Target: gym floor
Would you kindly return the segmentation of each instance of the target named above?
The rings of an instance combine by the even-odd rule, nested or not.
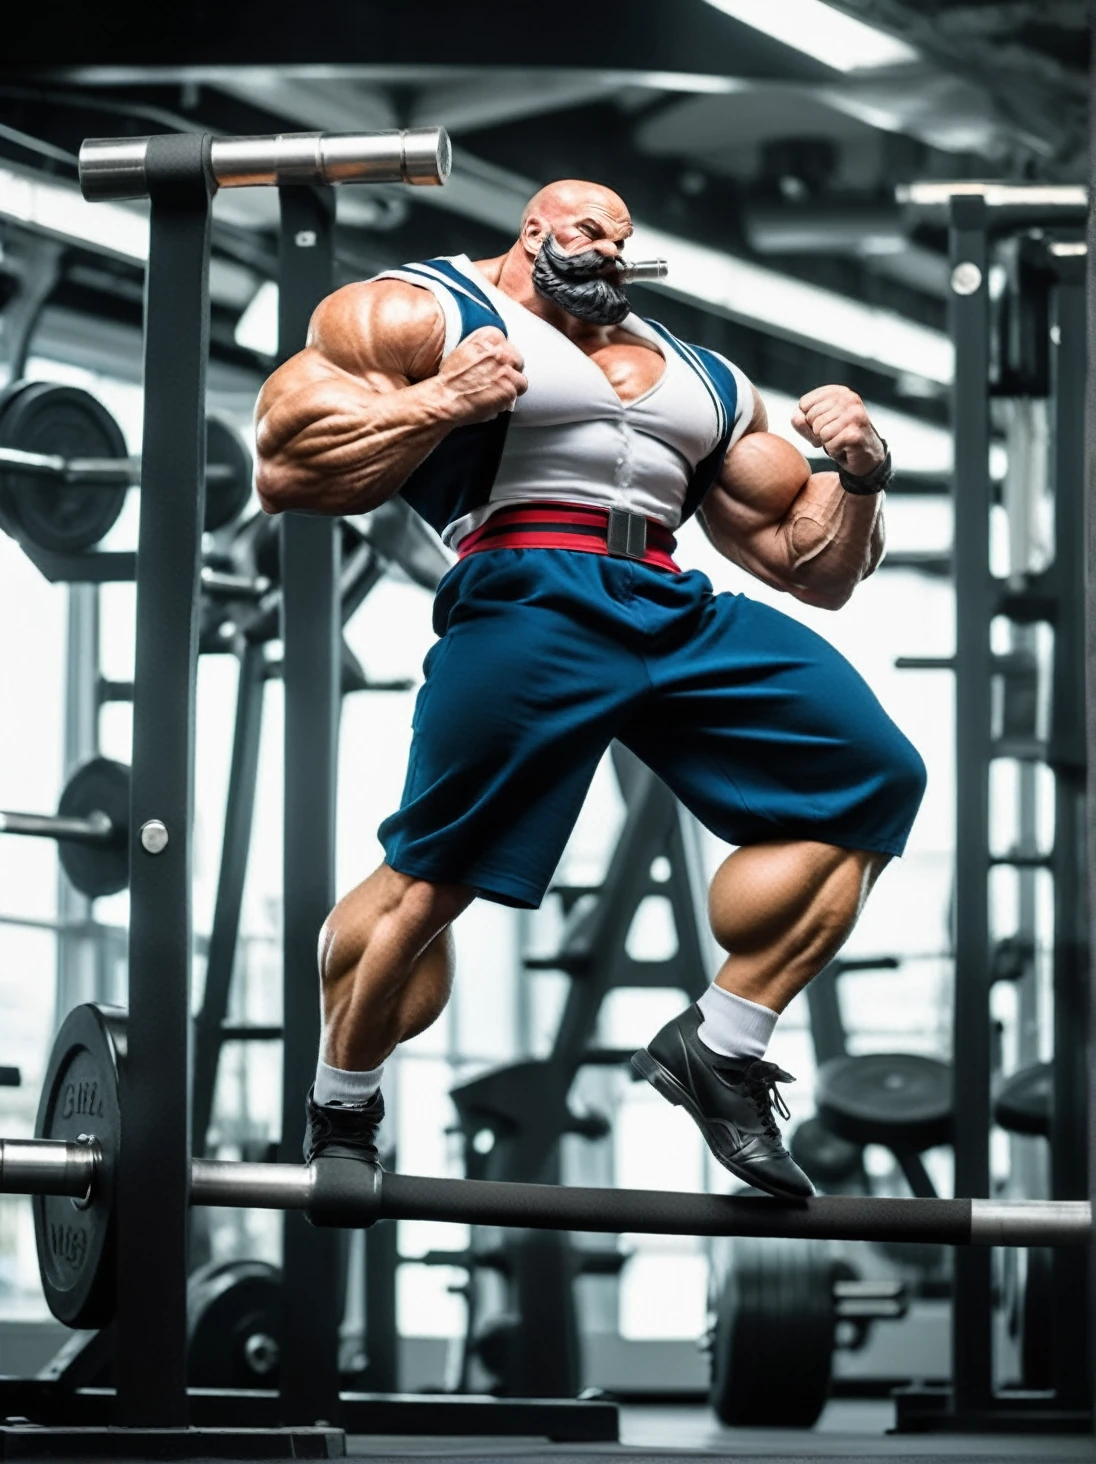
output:
[[[718,1426],[709,1409],[699,1406],[624,1406],[621,1415],[621,1442],[617,1445],[546,1445],[542,1440],[355,1437],[348,1440],[348,1452],[377,1464],[410,1458],[520,1460],[524,1464],[565,1458],[573,1464],[613,1457],[664,1462],[695,1457],[732,1459],[741,1464],[755,1460],[876,1459],[894,1462],[928,1458],[955,1458],[969,1461],[1038,1460],[1043,1464],[1096,1459],[1096,1442],[1091,1437],[1002,1435],[984,1436],[888,1436],[893,1420],[893,1405],[888,1401],[831,1401],[814,1431],[731,1429]]]

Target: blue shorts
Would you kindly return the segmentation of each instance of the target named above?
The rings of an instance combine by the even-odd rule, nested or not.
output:
[[[798,838],[893,855],[902,852],[925,787],[924,763],[852,666],[827,642],[797,621],[742,595],[714,593],[709,579],[697,570],[677,575],[622,559],[566,550],[506,548],[469,555],[445,576],[436,595],[433,623],[439,638],[426,657],[401,808],[378,830],[389,866],[430,882],[467,884],[489,899],[525,908],[539,905],[573,828],[597,765],[614,737],[638,755],[711,832],[733,845]]]

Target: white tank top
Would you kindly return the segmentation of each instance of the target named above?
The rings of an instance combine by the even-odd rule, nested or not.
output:
[[[450,524],[442,537],[452,549],[500,507],[546,500],[622,508],[676,530],[692,471],[714,448],[722,436],[718,408],[695,371],[643,320],[632,312],[621,323],[623,329],[652,345],[665,359],[663,375],[645,394],[628,403],[622,402],[597,364],[562,333],[488,282],[465,254],[447,259],[484,293],[506,323],[509,340],[522,355],[529,389],[516,403],[489,502]],[[461,340],[461,321],[450,283],[439,275],[436,285],[427,277],[429,266],[419,265],[414,276],[395,269],[382,274],[432,290],[447,318],[443,359]],[[728,361],[738,386],[736,415],[729,446],[741,437],[753,414],[753,393],[747,377]]]

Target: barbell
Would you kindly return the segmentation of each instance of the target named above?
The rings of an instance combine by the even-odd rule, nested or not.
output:
[[[89,898],[111,895],[127,887],[129,869],[129,769],[125,764],[97,755],[79,766],[63,788],[56,815],[0,810],[0,834],[56,840],[61,865],[75,889]]]
[[[819,1196],[799,1204],[770,1198],[423,1177],[390,1172],[356,1160],[330,1157],[305,1165],[194,1159],[191,1164],[191,1205],[303,1211],[315,1225],[365,1228],[380,1220],[428,1220],[477,1225],[599,1232],[931,1242],[952,1245],[1029,1246],[1085,1245],[1091,1240],[1091,1208],[1088,1202]],[[89,1003],[72,1009],[59,1031],[47,1069],[33,1140],[0,1139],[0,1192],[34,1196],[35,1228],[44,1292],[55,1317],[73,1327],[100,1327],[111,1317],[114,1301],[115,1183],[122,1128],[117,1075],[125,1056],[125,1012]]]
[[[122,430],[105,406],[84,389],[47,382],[20,382],[0,396],[0,527],[12,537],[52,553],[82,553],[100,542],[119,519],[129,488],[141,484],[141,458],[128,455]],[[215,412],[206,418],[207,467],[204,529],[212,533],[234,521],[247,505],[252,485],[252,460],[248,448],[231,423]]]

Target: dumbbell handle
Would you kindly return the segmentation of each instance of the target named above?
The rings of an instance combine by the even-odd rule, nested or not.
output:
[[[86,817],[72,817],[57,815],[42,815],[0,810],[0,834],[12,834],[96,845],[108,844],[115,836],[117,831],[112,821],[104,812],[93,812]]]
[[[135,456],[124,458],[77,458],[67,459],[60,455],[31,452],[9,447],[0,447],[0,465],[24,473],[52,480],[61,479],[68,485],[113,487],[122,482],[136,485],[140,483],[141,459]],[[233,467],[224,463],[207,464],[206,483],[226,481],[233,476]]]

